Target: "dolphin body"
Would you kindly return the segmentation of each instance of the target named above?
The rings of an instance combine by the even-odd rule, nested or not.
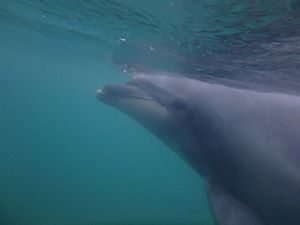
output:
[[[170,147],[204,178],[211,210],[217,224],[222,225],[300,225],[300,97],[296,96],[277,93],[267,93],[238,89],[217,84],[213,84],[187,78],[161,75],[152,76],[143,74],[134,77],[125,84],[121,85],[108,85],[96,91],[97,99],[119,109],[135,119]]]

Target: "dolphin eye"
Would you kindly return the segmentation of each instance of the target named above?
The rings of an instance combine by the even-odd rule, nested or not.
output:
[[[183,99],[176,98],[172,103],[172,106],[176,109],[181,110],[186,108],[187,106],[186,101]]]

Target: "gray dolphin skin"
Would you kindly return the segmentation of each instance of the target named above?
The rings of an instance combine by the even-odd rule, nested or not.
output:
[[[102,102],[117,108],[136,120],[149,130],[171,148],[204,178],[211,210],[217,225],[300,225],[300,97],[296,96],[277,93],[266,93],[240,89],[204,82],[183,77],[159,75],[145,75],[141,74],[121,85],[109,85],[97,90],[96,94],[98,99]]]

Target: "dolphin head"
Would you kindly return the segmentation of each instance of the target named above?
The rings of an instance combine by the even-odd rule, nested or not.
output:
[[[193,117],[194,117],[193,112],[195,111],[193,101],[195,101],[194,96],[189,93],[194,91],[193,82],[188,81],[190,79],[158,75],[140,75],[134,77],[124,84],[118,84],[108,85],[96,91],[97,98],[102,102],[112,106],[124,112],[137,121],[182,156],[182,148],[188,149],[187,144],[191,145],[194,141],[190,139],[195,135],[190,135]]]
[[[215,216],[217,222],[229,224],[249,224],[253,225],[264,224],[284,224],[288,217],[288,224],[293,225],[300,224],[299,210],[300,204],[296,199],[300,196],[299,161],[299,133],[300,110],[299,97],[274,93],[266,93],[229,87],[211,82],[209,83],[182,77],[149,74],[134,77],[126,83],[121,85],[109,85],[97,90],[96,95],[99,100],[121,110],[140,123],[169,146],[194,169],[204,177],[212,211]],[[231,217],[227,217],[229,210]]]

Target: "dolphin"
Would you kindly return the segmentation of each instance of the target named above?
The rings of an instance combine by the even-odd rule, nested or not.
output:
[[[204,178],[205,187],[213,217],[217,225],[300,225],[300,96],[280,93],[268,93],[226,86],[210,82],[205,82],[185,77],[175,76],[139,74],[124,84],[116,84],[104,86],[96,91],[96,95],[99,100],[124,112],[137,121],[160,139],[172,149]]]

